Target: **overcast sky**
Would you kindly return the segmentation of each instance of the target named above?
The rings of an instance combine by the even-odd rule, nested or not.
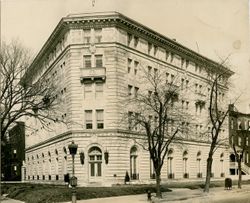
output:
[[[235,74],[232,79],[235,88],[231,92],[234,97],[243,94],[238,102],[239,110],[250,112],[249,103],[250,105],[250,69],[249,32],[249,4],[248,0],[3,0],[1,2],[1,39],[7,41],[18,38],[25,46],[31,49],[34,54],[39,51],[61,18],[71,13],[78,13],[108,11],[117,11],[161,33],[170,38],[174,38],[180,43],[218,62],[229,55],[229,63]]]

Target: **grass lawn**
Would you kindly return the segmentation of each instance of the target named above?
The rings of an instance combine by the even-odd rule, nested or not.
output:
[[[14,184],[6,183],[1,185],[2,193],[7,193],[9,198],[17,199],[23,201],[27,203],[41,203],[62,202],[71,201],[71,189],[66,186],[59,186],[43,184],[16,183]],[[155,185],[116,185],[112,187],[77,187],[77,199],[87,199],[105,197],[126,195],[143,194],[143,192],[146,196],[146,192],[149,188],[153,193],[155,190]],[[191,182],[185,181],[187,182],[177,182],[172,181],[168,183],[162,185],[162,191],[165,192],[172,191],[167,188],[183,188],[196,189],[204,187],[204,181],[199,181]],[[224,181],[220,180],[211,182],[210,187],[224,187]],[[250,180],[246,181],[243,181],[243,184],[250,184]],[[237,181],[233,181],[233,186],[237,185]]]
[[[2,184],[2,193],[7,193],[9,198],[17,199],[23,201],[27,203],[41,203],[62,202],[71,201],[71,189],[66,186],[60,186],[41,184],[18,183],[14,184],[7,184]],[[146,193],[149,188],[153,193],[155,189],[155,185],[119,185],[111,187],[81,187],[77,188],[77,199],[88,199],[95,198],[116,196],[127,195],[141,194]],[[162,191],[166,192],[171,191],[166,186],[162,186]]]

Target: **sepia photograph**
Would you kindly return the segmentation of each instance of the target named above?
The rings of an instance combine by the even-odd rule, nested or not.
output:
[[[1,170],[0,201],[4,203],[181,203],[250,203],[250,0],[244,0],[88,0],[0,0],[0,120],[1,142]]]

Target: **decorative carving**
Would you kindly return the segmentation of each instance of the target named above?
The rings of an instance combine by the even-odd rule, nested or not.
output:
[[[96,51],[96,47],[94,43],[91,43],[89,49],[89,51],[92,53],[90,54],[94,54]]]

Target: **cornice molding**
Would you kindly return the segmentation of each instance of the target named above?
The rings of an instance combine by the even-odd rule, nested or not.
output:
[[[153,44],[160,46],[169,51],[187,58],[202,65],[208,65],[212,68],[221,69],[227,69],[228,77],[235,73],[226,67],[206,57],[201,55],[171,39],[131,19],[119,13],[115,12],[110,13],[100,13],[84,14],[74,15],[62,18],[54,30],[33,61],[27,73],[28,75],[31,69],[36,68],[41,65],[41,61],[49,55],[50,51],[54,49],[56,45],[62,38],[67,31],[71,29],[78,29],[112,27],[117,27],[125,30],[130,33],[142,36],[147,40]]]

